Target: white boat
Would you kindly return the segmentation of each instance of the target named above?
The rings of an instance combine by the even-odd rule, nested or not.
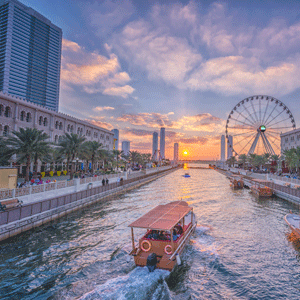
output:
[[[287,214],[284,218],[286,222],[292,230],[297,237],[298,238],[300,239],[300,215],[289,213],[291,214]]]

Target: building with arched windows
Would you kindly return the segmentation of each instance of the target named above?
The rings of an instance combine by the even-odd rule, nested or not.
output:
[[[113,141],[114,133],[106,129],[94,125],[90,123],[62,113],[56,112],[52,110],[17,97],[0,92],[0,136],[7,136],[15,130],[16,131],[20,128],[35,128],[39,130],[42,130],[49,135],[49,142],[57,143],[65,133],[76,133],[80,135],[85,135],[87,141],[97,141],[103,144],[104,148],[108,150],[113,150]]]

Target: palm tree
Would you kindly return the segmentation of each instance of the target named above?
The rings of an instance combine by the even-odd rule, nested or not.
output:
[[[0,165],[3,166],[8,164],[8,160],[10,159],[13,154],[12,150],[8,147],[7,146],[3,137],[0,137]]]
[[[121,156],[122,156],[124,152],[119,150],[113,150],[113,154],[116,160],[116,167],[118,172],[119,163],[119,160]]]
[[[86,161],[91,160],[92,174],[94,173],[94,168],[95,160],[97,160],[100,156],[100,150],[102,150],[103,144],[96,141],[88,141],[84,143],[82,149],[85,153],[83,156],[88,160]]]
[[[284,151],[285,161],[287,165],[290,170],[290,174],[293,169],[297,169],[295,170],[298,171],[299,163],[299,158],[297,154],[297,150],[293,148]]]
[[[226,160],[226,162],[230,167],[235,164],[236,160],[236,157],[234,156],[232,156]]]
[[[33,157],[37,157],[37,159],[46,153],[49,149],[49,142],[45,141],[50,137],[47,134],[40,131],[35,128],[25,128],[27,129],[20,128],[19,131],[13,131],[13,136],[8,137],[5,142],[7,146],[11,149],[12,153],[20,156],[20,161],[26,161],[26,175],[25,180],[29,182],[29,177],[30,165]]]
[[[129,159],[133,167],[135,163],[139,161],[140,157],[140,153],[139,153],[136,151],[129,151]]]
[[[242,154],[238,156],[240,157],[239,158],[238,163],[243,165],[243,170],[245,168],[245,164],[247,160],[247,155],[246,154]]]
[[[73,163],[74,159],[78,156],[81,150],[83,144],[85,140],[85,136],[80,136],[76,134],[72,133],[71,134],[65,133],[65,134],[62,139],[59,143],[58,145],[63,153],[67,156],[68,165],[69,163],[70,158],[71,160],[72,165],[71,166],[70,179],[73,179],[74,170],[74,166],[75,166]]]

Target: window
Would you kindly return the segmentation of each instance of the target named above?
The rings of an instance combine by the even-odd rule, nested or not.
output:
[[[297,135],[297,139],[299,142],[300,138],[300,135]]]
[[[20,119],[21,121],[25,121],[25,111],[22,111],[20,115]]]
[[[291,141],[294,141],[294,136],[292,136],[291,139]]]
[[[32,118],[31,117],[31,113],[28,112],[26,116],[26,122],[31,122]]]
[[[80,128],[77,129],[77,134],[80,135]]]
[[[67,132],[71,131],[70,130],[70,124],[68,124],[67,128]]]
[[[74,130],[73,124],[70,128],[70,132],[73,133],[73,128]]]
[[[48,125],[48,121],[46,117],[44,119],[43,125],[46,126]]]
[[[63,128],[62,122],[60,122],[59,125],[59,130],[62,130]]]
[[[58,141],[61,142],[62,140],[62,136],[59,136],[59,137]]]
[[[39,118],[39,125],[42,125],[43,121],[43,117],[41,115]]]
[[[0,116],[1,116],[4,110],[4,109],[3,105],[0,105]]]
[[[106,140],[109,140],[109,136],[106,136]]]
[[[288,142],[288,138],[285,138],[285,142]]]
[[[8,136],[9,134],[9,126],[5,125],[7,126],[4,126],[3,136]]]
[[[11,117],[11,109],[8,105],[5,109],[5,114],[4,112],[5,117]]]
[[[96,132],[94,132],[94,138],[97,138],[98,137],[98,133]]]
[[[57,145],[58,141],[58,135],[55,135],[55,141],[54,141]]]
[[[59,127],[59,123],[60,122],[56,121],[55,126],[56,129],[60,128]]]

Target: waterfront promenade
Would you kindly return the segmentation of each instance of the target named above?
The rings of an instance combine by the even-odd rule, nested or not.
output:
[[[70,213],[83,207],[102,200],[109,196],[130,190],[131,189],[156,179],[172,171],[177,169],[177,167],[167,166],[148,170],[149,171],[135,173],[134,178],[126,179],[127,175],[123,173],[123,182],[119,181],[121,174],[116,174],[108,176],[111,180],[110,184],[102,185],[102,177],[90,177],[82,179],[75,179],[71,181],[67,181],[66,186],[47,191],[47,187],[52,187],[48,184],[29,187],[30,193],[19,198],[25,201],[22,206],[0,212],[0,241],[16,235],[41,225]],[[41,188],[39,193],[34,189],[31,188]],[[27,188],[21,188],[20,190],[26,190]],[[67,186],[71,183],[73,185]]]

